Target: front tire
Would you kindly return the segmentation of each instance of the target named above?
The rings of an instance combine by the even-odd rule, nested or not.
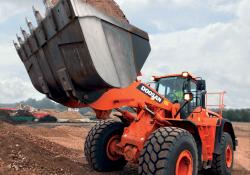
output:
[[[198,172],[198,153],[196,143],[193,137],[189,132],[185,130],[180,128],[170,127],[163,127],[165,128],[160,128],[153,133],[152,134],[147,141],[141,154],[139,160],[139,174],[142,175],[196,175]]]
[[[115,148],[115,144],[119,142],[121,137],[123,133],[124,127],[123,123],[114,121],[112,120],[105,120],[98,122],[90,131],[86,139],[85,146],[84,151],[85,149],[85,155],[88,162],[93,169],[100,172],[106,172],[110,171],[119,170],[123,168],[126,164],[127,163],[124,158],[124,157],[116,154],[110,151],[113,151],[108,147],[113,147],[114,150]]]

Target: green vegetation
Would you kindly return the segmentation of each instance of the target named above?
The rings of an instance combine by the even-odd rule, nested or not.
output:
[[[228,119],[232,121],[245,122],[250,122],[250,109],[225,109],[223,112],[223,117]]]

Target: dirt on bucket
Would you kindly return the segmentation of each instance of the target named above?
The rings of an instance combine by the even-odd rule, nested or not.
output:
[[[129,23],[129,22],[126,17],[122,10],[120,8],[118,4],[113,0],[81,0],[84,2],[89,4],[102,11],[110,16],[111,16],[118,19],[119,20],[124,22]],[[51,1],[51,3],[55,5],[60,0],[49,0],[47,1]]]

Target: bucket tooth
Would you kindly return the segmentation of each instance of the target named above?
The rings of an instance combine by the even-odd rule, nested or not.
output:
[[[43,3],[46,9],[46,14],[48,14],[48,13],[53,7],[52,1],[50,0],[43,0]]]
[[[43,0],[43,4],[44,4],[46,10],[46,14],[48,14],[48,12],[49,12],[51,8],[49,2],[47,0]]]
[[[28,19],[26,16],[25,21],[26,19],[26,23],[28,27],[31,34],[33,33],[34,29],[34,27],[31,21],[29,20]]]
[[[33,10],[34,15],[36,19],[38,25],[42,22],[43,18],[39,11],[33,6],[32,8]]]
[[[20,26],[21,33],[22,33],[25,40],[27,40],[29,38],[29,34],[21,27]]]
[[[52,3],[53,6],[45,17],[37,8],[33,7],[33,10],[38,26],[34,25],[35,29],[27,19],[26,22],[31,33],[22,31],[25,39],[29,35],[28,39],[25,40],[17,35],[17,46],[21,47],[18,51],[19,56],[23,62],[30,77],[32,83],[37,90],[56,102],[67,106],[71,106],[72,102],[78,101],[82,103],[89,104],[96,101],[108,90],[112,88],[125,88],[131,85],[135,81],[143,66],[151,50],[148,34],[124,21],[124,17],[120,17],[123,13],[116,14],[119,9],[109,0],[47,0],[42,2],[51,4],[45,4],[49,8]],[[99,5],[104,5],[98,9]]]
[[[13,39],[13,44],[17,51],[18,49],[19,51],[20,47],[17,42],[16,43]]]
[[[20,46],[24,44],[24,43],[23,39],[16,34],[16,36]]]

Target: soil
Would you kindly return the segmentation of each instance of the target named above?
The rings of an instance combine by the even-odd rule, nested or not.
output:
[[[235,156],[236,168],[240,169],[242,168],[248,171],[249,175],[250,169],[250,123],[233,123],[236,134],[236,135],[238,138],[238,143],[239,145],[237,150],[235,154]]]
[[[128,21],[125,16],[124,14],[118,5],[114,0],[83,0],[83,1],[88,3],[100,10],[102,11],[110,16],[112,16],[120,20],[121,21],[128,23]]]
[[[58,119],[73,119],[71,120],[78,119],[84,119],[84,115],[83,117],[79,112],[75,112],[67,111],[61,112],[54,110],[46,109],[48,110],[44,110],[40,111],[43,112],[47,113],[52,116],[56,117]]]
[[[42,138],[43,137],[36,136],[36,132],[32,133],[32,128],[31,130],[23,128],[16,127],[8,124],[1,124],[0,127],[0,159],[2,163],[0,174],[6,175],[11,174],[47,174],[81,174],[82,170],[82,164],[81,159],[79,156],[79,151],[72,149],[67,149],[63,146]],[[42,135],[45,132],[41,132]]]
[[[83,155],[83,143],[86,136],[93,124],[64,124],[63,126],[56,124],[42,124],[22,125],[16,126],[4,123],[0,123],[0,175],[28,175],[32,174],[37,175],[53,175],[60,174],[67,175],[90,174],[94,175],[105,174],[109,175],[128,174],[136,174],[137,170],[137,166],[130,165],[126,166],[123,171],[110,173],[98,173],[93,171],[88,165]],[[238,150],[235,154],[235,163],[233,175],[250,175],[250,124],[240,123],[234,123],[234,125],[239,142]]]
[[[128,23],[128,21],[126,17],[123,12],[118,5],[114,0],[82,0],[82,1],[91,5],[103,12],[110,16],[114,17],[115,18],[126,23]],[[56,3],[60,0],[51,0],[52,4],[58,4]]]

